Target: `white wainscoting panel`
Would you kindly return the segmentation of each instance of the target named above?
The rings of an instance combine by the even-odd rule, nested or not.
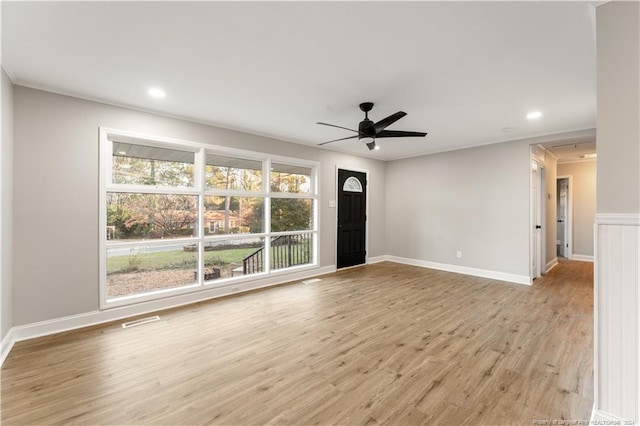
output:
[[[595,297],[594,311],[595,323],[595,387],[596,412],[603,412],[621,419],[640,422],[639,410],[640,406],[640,317],[638,313],[640,308],[640,295],[638,290],[640,257],[640,215],[596,215],[596,240]]]

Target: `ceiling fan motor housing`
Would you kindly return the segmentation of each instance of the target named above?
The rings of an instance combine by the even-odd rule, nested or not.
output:
[[[375,134],[374,123],[373,121],[367,118],[364,119],[364,120],[359,123],[359,139],[361,139],[365,137],[375,138]]]

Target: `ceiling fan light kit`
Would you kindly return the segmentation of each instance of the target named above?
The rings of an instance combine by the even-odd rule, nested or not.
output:
[[[317,124],[348,130],[357,133],[357,135],[333,140],[317,144],[323,145],[344,140],[353,139],[357,138],[367,146],[369,150],[377,149],[375,140],[381,138],[414,137],[424,137],[428,134],[423,132],[402,131],[384,130],[389,126],[397,121],[407,115],[405,112],[401,111],[395,113],[375,123],[368,118],[368,114],[372,109],[374,105],[372,102],[364,102],[359,105],[360,109],[365,113],[365,118],[358,124],[358,130],[331,124],[319,122]]]

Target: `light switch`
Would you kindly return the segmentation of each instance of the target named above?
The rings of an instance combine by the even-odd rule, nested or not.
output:
[[[334,200],[330,200],[329,203],[329,207],[331,208],[335,208],[336,206],[336,201]]]

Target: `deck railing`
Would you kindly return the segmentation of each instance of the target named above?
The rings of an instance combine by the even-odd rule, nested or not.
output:
[[[305,234],[283,235],[272,238],[270,250],[270,259],[271,269],[280,269],[298,265],[307,264],[311,262],[311,249],[312,233]],[[250,274],[264,271],[264,251],[265,247],[263,246],[247,256],[243,260],[243,274]]]

